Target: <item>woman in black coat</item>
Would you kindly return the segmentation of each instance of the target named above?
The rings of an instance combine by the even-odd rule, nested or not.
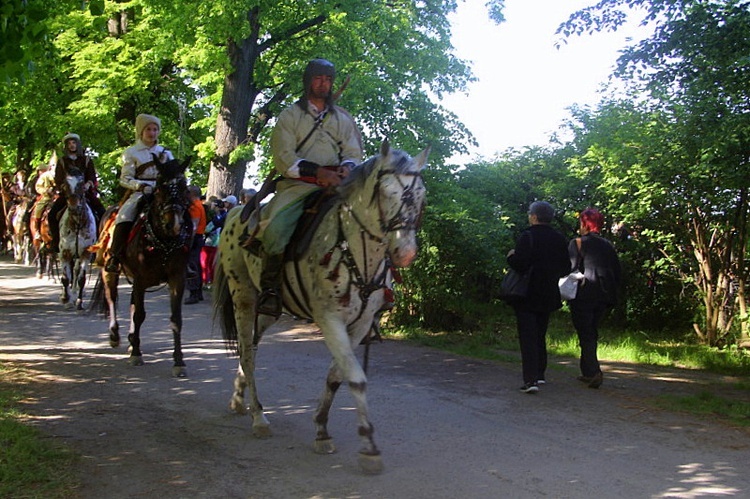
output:
[[[546,333],[551,313],[562,306],[558,285],[559,278],[568,274],[570,267],[567,250],[567,239],[549,225],[554,216],[554,209],[548,202],[536,201],[530,205],[528,214],[530,226],[521,233],[514,248],[508,253],[507,260],[510,267],[521,273],[531,270],[528,296],[511,303],[515,311],[522,359],[523,380],[525,384],[519,389],[525,393],[538,393],[538,385],[545,382],[545,375],[547,364]]]
[[[599,388],[604,380],[597,356],[598,334],[598,325],[608,308],[616,304],[621,278],[621,266],[615,250],[611,243],[600,235],[604,220],[602,214],[595,209],[589,207],[579,215],[579,231],[582,237],[571,240],[568,249],[572,270],[578,269],[584,274],[584,278],[579,284],[576,298],[569,302],[573,324],[577,332],[581,351],[580,365],[581,373],[578,379],[592,388]]]

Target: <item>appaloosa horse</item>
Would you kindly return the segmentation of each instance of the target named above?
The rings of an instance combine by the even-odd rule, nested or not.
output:
[[[26,265],[30,265],[32,260],[32,253],[31,236],[27,212],[30,202],[27,197],[23,197],[20,203],[14,205],[9,216],[11,222],[12,232],[12,239],[14,258],[14,262]]]
[[[67,205],[60,221],[60,236],[59,249],[62,291],[59,300],[65,305],[74,306],[78,310],[83,310],[83,298],[87,276],[89,272],[92,258],[90,248],[97,240],[96,222],[93,212],[86,202],[85,193],[85,183],[83,173],[76,171],[71,171],[66,177],[66,182],[62,189]],[[71,303],[71,293],[75,298],[75,302]]]
[[[145,203],[130,235],[129,242],[121,260],[122,270],[132,283],[130,305],[131,323],[128,338],[131,349],[130,364],[138,366],[143,364],[140,342],[140,330],[146,316],[144,300],[147,289],[165,283],[169,286],[171,311],[170,322],[174,344],[173,358],[174,362],[173,375],[181,377],[187,375],[181,345],[182,315],[182,297],[184,292],[188,255],[193,229],[188,213],[189,203],[187,181],[184,174],[191,158],[181,164],[175,159],[162,164],[154,157],[158,172],[158,176],[153,194],[144,196]],[[110,345],[115,349],[120,343],[119,326],[116,315],[117,307],[119,272],[107,272],[103,267],[92,298],[92,308],[98,306],[109,318]]]
[[[407,266],[415,259],[418,249],[416,234],[420,224],[426,190],[421,174],[426,165],[428,149],[413,158],[401,150],[391,150],[386,140],[381,147],[380,153],[353,170],[338,189],[338,196],[323,217],[306,249],[288,249],[282,293],[285,311],[297,317],[311,319],[318,324],[333,358],[314,419],[317,430],[315,452],[330,453],[336,451],[327,429],[328,416],[336,391],[345,382],[356,399],[359,435],[363,441],[358,460],[365,473],[380,473],[383,461],[373,439],[373,427],[369,420],[366,397],[366,376],[353,351],[368,333],[378,312],[391,297],[388,286],[389,258],[395,266]],[[255,314],[261,265],[260,258],[243,247],[242,239],[254,229],[241,222],[240,209],[234,209],[228,217],[220,240],[214,285],[214,306],[225,340],[239,352],[240,363],[229,408],[240,413],[245,413],[244,390],[248,389],[253,431],[259,437],[270,435],[270,425],[258,400],[254,373],[256,350],[264,332],[276,319],[270,316]]]

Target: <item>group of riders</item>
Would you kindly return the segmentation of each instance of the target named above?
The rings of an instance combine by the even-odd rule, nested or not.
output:
[[[100,198],[97,172],[93,161],[82,145],[80,135],[69,133],[62,138],[62,154],[54,153],[48,163],[39,165],[36,173],[28,182],[25,170],[19,170],[12,179],[7,177],[3,179],[2,187],[3,207],[7,235],[12,236],[14,230],[25,230],[33,239],[33,246],[38,250],[54,255],[60,253],[60,220],[67,205],[65,192],[69,177],[78,177],[83,183],[84,198],[99,225],[105,213],[105,208]],[[173,159],[172,153],[157,143],[162,124],[157,117],[141,113],[136,119],[136,143],[123,152],[123,166],[120,183],[128,191],[118,211],[107,264],[110,269],[116,270],[118,266],[118,256],[125,246],[128,232],[132,227],[139,199],[155,187],[157,173],[152,153],[162,162]],[[23,224],[13,223],[20,216]]]
[[[347,111],[335,104],[338,93],[332,91],[336,73],[334,65],[326,59],[313,59],[306,66],[302,77],[303,91],[299,100],[281,112],[271,137],[271,151],[276,172],[283,178],[276,185],[276,194],[262,214],[254,237],[262,246],[262,272],[260,278],[261,293],[258,305],[259,313],[278,316],[281,311],[280,284],[284,250],[303,211],[304,200],[313,192],[339,185],[354,167],[362,162],[362,138],[356,124]],[[140,114],[135,119],[136,143],[123,152],[120,184],[128,193],[117,214],[105,266],[107,272],[119,271],[121,255],[137,214],[139,199],[153,190],[157,176],[154,157],[160,162],[174,159],[171,152],[158,143],[162,123],[155,116]],[[83,177],[87,202],[99,222],[105,210],[99,198],[97,175],[92,159],[86,154],[78,135],[70,133],[63,137],[63,153],[39,169],[39,177],[35,183],[36,204],[25,213],[37,235],[46,212],[51,238],[48,249],[56,255],[59,251],[60,234],[59,219],[66,202],[62,194],[67,176],[74,173]],[[7,188],[9,205],[20,204],[20,200],[31,191],[17,182]],[[17,185],[25,192],[15,195]]]
[[[99,197],[97,173],[92,159],[86,153],[82,146],[80,136],[74,133],[67,133],[62,140],[62,154],[54,153],[48,163],[39,165],[35,174],[28,179],[25,171],[19,170],[12,179],[5,178],[2,187],[3,204],[7,233],[11,236],[17,229],[28,231],[35,239],[34,246],[55,254],[59,252],[60,232],[60,217],[66,206],[64,190],[69,175],[82,177],[86,200],[96,219],[100,220],[104,213],[105,209]],[[48,225],[48,237],[44,240],[42,224],[45,219]],[[20,217],[23,223],[13,223]]]

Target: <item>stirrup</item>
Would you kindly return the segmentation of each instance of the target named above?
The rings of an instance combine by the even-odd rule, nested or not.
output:
[[[268,288],[263,290],[259,295],[256,306],[256,313],[259,314],[268,315],[277,318],[281,315],[282,309],[281,297],[275,289]]]

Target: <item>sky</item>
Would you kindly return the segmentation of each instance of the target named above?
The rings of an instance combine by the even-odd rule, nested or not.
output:
[[[613,33],[596,33],[568,39],[568,44],[555,49],[556,29],[572,12],[593,4],[596,0],[506,0],[504,12],[505,22],[498,25],[489,20],[483,0],[468,0],[459,3],[457,13],[451,16],[453,31],[452,41],[459,58],[470,61],[478,81],[469,85],[468,94],[458,93],[444,98],[440,103],[459,117],[477,139],[479,147],[470,147],[470,154],[452,158],[451,162],[463,164],[479,157],[488,159],[510,147],[521,149],[526,146],[547,144],[549,137],[569,115],[567,108],[574,104],[596,104],[601,97],[597,92],[612,72],[620,50],[630,43],[627,38],[640,39],[648,33],[635,21]]]

